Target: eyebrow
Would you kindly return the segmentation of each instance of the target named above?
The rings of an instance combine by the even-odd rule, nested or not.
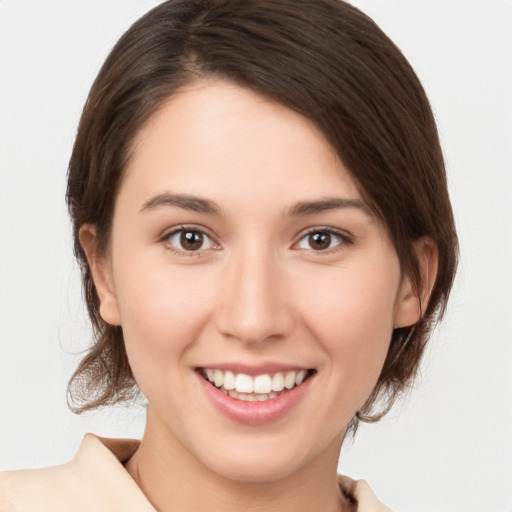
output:
[[[165,206],[172,206],[195,212],[213,215],[221,215],[221,208],[213,201],[195,196],[184,194],[180,194],[162,193],[150,199],[143,204],[141,211],[153,210]],[[288,216],[297,217],[312,215],[334,210],[348,208],[355,208],[360,210],[367,214],[370,214],[370,210],[366,204],[360,199],[353,199],[347,198],[334,197],[317,200],[298,202],[289,209]]]
[[[141,211],[152,210],[164,206],[175,206],[186,210],[213,215],[220,215],[221,211],[220,207],[215,203],[209,200],[184,194],[177,194],[163,193],[152,198],[143,204]]]
[[[333,210],[348,208],[355,208],[361,210],[366,214],[370,214],[370,210],[366,203],[359,199],[342,198],[338,197],[332,197],[319,200],[300,202],[294,205],[289,211],[289,216],[305,216],[317,214]]]

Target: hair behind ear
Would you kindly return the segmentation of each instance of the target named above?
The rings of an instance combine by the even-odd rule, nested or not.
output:
[[[95,303],[94,315],[89,311],[96,337],[96,341],[73,374],[68,385],[68,405],[72,411],[78,414],[98,407],[112,405],[121,401],[127,402],[137,398],[139,394],[129,363],[125,348],[119,311],[117,304],[110,265],[107,256],[101,249],[97,239],[96,228],[90,224],[84,224],[79,231],[79,239],[86,258],[84,273],[90,276],[87,282],[89,285],[85,290],[89,304]]]
[[[407,275],[404,278],[404,287],[401,291],[403,302],[398,307],[396,320],[388,353],[376,386],[368,399],[350,423],[347,430],[352,434],[356,432],[359,421],[371,423],[378,421],[387,414],[397,400],[408,391],[410,385],[419,370],[419,365],[427,343],[429,333],[437,320],[429,303],[433,291],[439,278],[438,272],[439,266],[439,249],[432,237],[424,236],[413,242],[412,247],[416,260],[416,268],[412,277]],[[381,408],[376,412],[377,403]],[[435,307],[439,306],[436,300]]]

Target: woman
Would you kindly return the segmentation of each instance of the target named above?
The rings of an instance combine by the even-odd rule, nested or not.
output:
[[[98,338],[72,379],[70,390],[78,412],[132,398],[140,390],[148,400],[146,430],[141,443],[106,441],[88,435],[74,461],[64,467],[3,475],[0,494],[7,510],[72,510],[231,510],[385,510],[364,483],[336,476],[337,459],[345,436],[356,431],[358,422],[379,420],[414,377],[431,328],[443,312],[455,273],[457,244],[436,127],[424,91],[403,55],[373,22],[356,9],[340,1],[237,1],[195,2],[174,0],[160,5],[136,23],[119,41],[99,73],[84,110],[69,168],[68,202],[74,226],[76,254],[82,266],[87,305]]]

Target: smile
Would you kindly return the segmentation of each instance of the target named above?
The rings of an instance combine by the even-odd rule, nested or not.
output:
[[[231,371],[209,368],[200,368],[199,371],[203,378],[225,394],[229,395],[233,399],[251,402],[261,402],[277,398],[283,393],[299,386],[302,382],[313,374],[314,370],[299,370],[283,372],[277,372],[273,374],[267,373],[253,376],[243,373],[235,373]]]

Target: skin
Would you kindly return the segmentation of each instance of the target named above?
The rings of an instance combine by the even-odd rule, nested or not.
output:
[[[80,237],[92,269],[101,304],[100,311],[106,323],[122,325],[128,356],[137,382],[148,401],[146,430],[139,449],[126,467],[158,510],[165,510],[349,510],[336,485],[337,460],[348,422],[369,396],[381,371],[393,329],[418,321],[418,299],[402,269],[385,227],[366,209],[352,177],[321,134],[307,119],[283,106],[229,82],[207,80],[192,84],[173,96],[140,131],[116,201],[110,245],[106,254],[97,253],[94,226],[83,226]],[[231,363],[264,364],[272,362],[317,370],[300,401],[276,421],[261,425],[245,425],[224,416],[212,404],[202,387],[196,369]],[[427,284],[433,282],[436,254],[428,242],[416,246]],[[188,250],[179,244],[182,227],[205,234],[200,250]],[[209,201],[216,212],[194,211],[183,196]],[[326,250],[312,243],[309,231],[331,236]],[[325,199],[344,200],[341,204],[325,206]],[[316,208],[297,209],[304,203],[315,203]]]

